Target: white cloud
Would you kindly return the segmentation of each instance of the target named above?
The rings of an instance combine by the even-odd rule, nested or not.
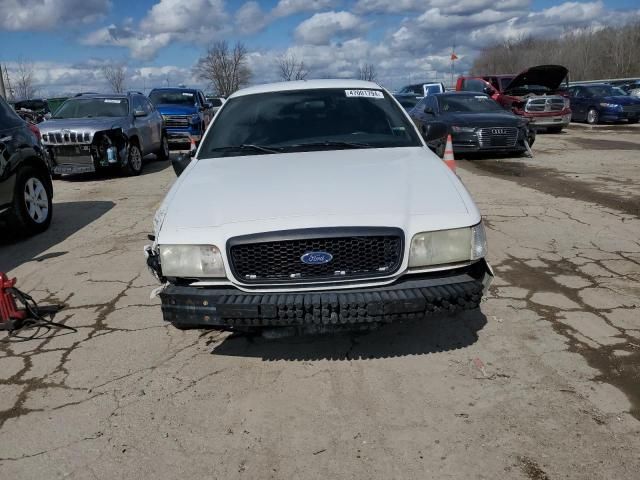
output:
[[[144,32],[156,34],[164,33],[193,35],[195,32],[209,36],[226,29],[226,24],[229,20],[223,0],[161,0],[154,5],[140,23],[140,27]]]
[[[270,15],[263,11],[258,2],[254,1],[249,1],[241,6],[236,13],[235,17],[235,21],[237,28],[242,34],[247,35],[253,34],[261,30],[272,21],[272,17]]]
[[[156,57],[159,50],[174,42],[181,42],[202,45],[223,37],[229,30],[229,16],[225,10],[223,0],[194,0],[187,2],[180,0],[161,0],[151,8],[140,22],[138,27],[134,27],[132,19],[126,19],[122,25],[112,25],[97,30],[80,39],[82,44],[94,46],[118,46],[128,48],[132,57],[141,60],[149,60]]]
[[[295,30],[295,37],[302,42],[316,45],[327,44],[332,38],[348,36],[358,32],[365,27],[364,22],[357,16],[349,12],[343,11],[338,12],[330,11],[329,12],[317,13],[310,18],[299,24]]]
[[[456,1],[446,0],[397,0],[393,1],[385,0],[358,0],[354,8],[355,13],[404,13],[411,12],[420,13],[432,8],[437,8],[442,12],[448,14],[470,14],[480,12],[489,8],[501,11],[526,9],[530,4],[532,0],[460,0]]]
[[[314,12],[330,8],[337,4],[336,0],[280,0],[271,13],[275,17],[282,17],[304,12]]]
[[[30,31],[51,29],[58,26],[62,23],[89,23],[95,21],[108,12],[111,7],[111,0],[0,0],[0,29],[12,31],[26,30]]]
[[[69,96],[84,91],[109,92],[109,87],[101,72],[100,67],[108,63],[108,60],[91,59],[87,61],[73,64],[50,62],[31,62],[34,74],[34,82],[38,96],[48,97],[55,96]],[[168,85],[175,86],[182,84],[201,87],[202,86],[193,76],[190,69],[169,65],[157,67],[147,67],[135,68],[128,64],[126,68],[126,79],[125,84],[128,89],[148,92],[151,88]],[[10,77],[16,75],[16,62],[7,62],[6,64]]]

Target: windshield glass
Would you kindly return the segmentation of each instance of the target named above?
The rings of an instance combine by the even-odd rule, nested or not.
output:
[[[149,98],[154,105],[167,104],[173,104],[189,106],[195,105],[196,98],[194,92],[161,90],[155,90],[150,93]]]
[[[503,109],[499,104],[487,96],[483,95],[446,95],[437,97],[440,112],[489,112],[502,111]]]
[[[513,76],[509,77],[502,77],[498,78],[499,83],[500,87],[500,91],[504,91],[511,82],[515,77],[516,76]]]
[[[80,118],[103,117],[122,117],[127,115],[128,111],[128,100],[123,98],[97,98],[76,98],[65,101],[56,112],[54,118],[64,119],[65,118]]]
[[[231,99],[225,103],[206,136],[198,154],[199,158],[205,158],[234,155],[277,153],[292,151],[308,151],[322,149],[334,150],[345,148],[379,148],[413,146],[421,146],[415,130],[402,111],[388,95],[379,90],[317,89],[307,90],[273,92],[243,96]]]
[[[409,110],[413,108],[421,99],[422,97],[411,96],[401,95],[396,95],[395,97],[404,109]]]
[[[591,86],[585,87],[586,92],[591,96],[595,97],[618,96],[626,96],[626,93],[620,88],[608,85],[598,85],[596,86]]]

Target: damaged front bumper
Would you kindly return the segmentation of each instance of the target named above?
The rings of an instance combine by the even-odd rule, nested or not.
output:
[[[489,264],[482,260],[469,266],[439,272],[403,275],[391,284],[362,288],[353,288],[300,291],[288,293],[256,290],[249,292],[230,286],[209,287],[167,284],[159,292],[164,320],[179,325],[225,328],[358,324],[377,323],[419,318],[440,313],[450,313],[477,308],[494,275]],[[152,260],[149,267],[154,270]]]

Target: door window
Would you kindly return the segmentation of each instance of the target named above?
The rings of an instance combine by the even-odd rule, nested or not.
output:
[[[463,91],[483,92],[487,84],[484,80],[471,78],[472,79],[467,79],[463,80]]]

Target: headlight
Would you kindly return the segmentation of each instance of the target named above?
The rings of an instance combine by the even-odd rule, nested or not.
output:
[[[475,129],[473,127],[453,126],[451,128],[453,132],[458,133],[473,133]]]
[[[570,107],[570,99],[566,97],[564,97],[564,107],[565,109]]]
[[[225,277],[224,267],[222,257],[218,248],[212,245],[160,245],[160,260],[162,271],[164,276],[173,277]]]
[[[473,227],[420,233],[414,236],[411,243],[409,259],[410,268],[447,264],[475,260],[486,257],[487,249],[486,237],[482,222]]]
[[[619,104],[609,103],[608,103],[603,102],[599,104],[601,107],[617,109],[621,107]]]

